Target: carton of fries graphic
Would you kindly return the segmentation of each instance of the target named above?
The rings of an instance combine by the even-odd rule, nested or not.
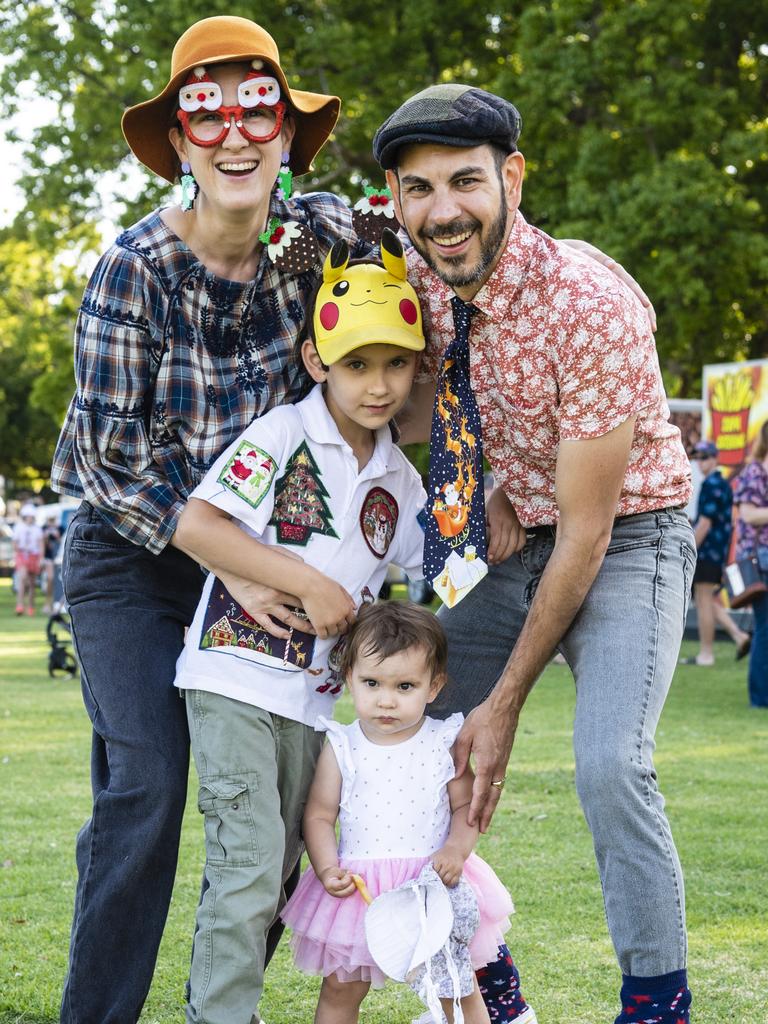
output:
[[[751,373],[735,372],[716,377],[712,385],[709,398],[712,420],[712,428],[713,440],[718,449],[720,465],[739,465],[744,462],[750,409],[755,397]]]

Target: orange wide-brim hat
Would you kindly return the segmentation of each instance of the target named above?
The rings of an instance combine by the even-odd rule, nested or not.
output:
[[[279,51],[273,38],[261,27],[248,19],[232,16],[217,16],[197,21],[179,39],[172,52],[170,78],[163,91],[153,98],[128,108],[123,114],[122,129],[129,146],[140,162],[171,183],[180,175],[178,158],[168,138],[168,129],[177,125],[174,115],[178,105],[178,92],[192,70],[199,66],[230,62],[247,62],[260,57],[280,84],[282,97],[286,102],[297,127],[291,145],[289,166],[297,176],[311,169],[312,161],[327,140],[337,121],[340,109],[340,98],[290,88],[280,64]]]

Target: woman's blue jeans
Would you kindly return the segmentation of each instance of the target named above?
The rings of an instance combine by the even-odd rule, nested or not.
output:
[[[748,675],[748,687],[750,706],[768,708],[768,594],[764,593],[757,598],[752,604],[753,618],[753,637],[750,652]]]
[[[579,612],[559,645],[577,681],[574,738],[576,787],[593,839],[610,933],[623,974],[642,977],[663,975],[686,967],[686,939],[683,879],[653,766],[654,735],[676,665],[696,559],[692,531],[682,511],[666,510],[617,519],[605,560]],[[554,530],[532,531],[523,550],[489,572],[489,576],[454,609],[442,609],[439,616],[448,633],[450,683],[436,700],[434,713],[468,712],[488,695],[501,673],[523,625],[538,583],[554,547]]]
[[[64,1024],[136,1024],[149,988],[173,886],[187,783],[189,740],[184,700],[173,686],[176,660],[183,646],[184,628],[191,622],[204,580],[198,565],[172,547],[155,556],[123,539],[85,502],[68,528],[63,567],[63,586],[70,613],[75,647],[80,661],[84,702],[93,726],[91,762],[93,813],[78,835],[76,849],[78,877],[67,974],[60,1017]]]

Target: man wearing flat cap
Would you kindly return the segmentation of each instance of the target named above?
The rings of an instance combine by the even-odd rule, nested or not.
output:
[[[516,553],[499,564],[458,604],[440,612],[449,637],[451,682],[439,700],[439,714],[470,713],[455,748],[458,771],[473,754],[477,775],[469,818],[486,830],[501,792],[522,705],[555,650],[562,652],[577,680],[574,737],[577,791],[592,834],[609,928],[623,976],[618,1024],[650,1017],[659,1024],[689,1021],[683,879],[653,765],[654,735],[677,661],[696,557],[691,528],[683,511],[690,497],[690,471],[678,430],[670,425],[652,329],[638,298],[612,272],[528,224],[519,210],[525,162],[517,147],[522,118],[511,102],[466,84],[433,85],[409,99],[380,126],[373,152],[386,173],[397,211],[416,251],[408,260],[420,296],[428,339],[415,403],[425,409],[428,390],[444,380],[462,338],[468,345],[468,385],[479,412],[483,449],[499,486],[485,509],[490,522],[508,499],[518,520]],[[433,431],[431,465],[445,462]],[[435,513],[438,499],[430,479],[430,497]]]

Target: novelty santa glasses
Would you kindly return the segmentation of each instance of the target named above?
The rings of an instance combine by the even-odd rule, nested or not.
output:
[[[280,99],[280,87],[276,78],[259,73],[260,67],[248,74],[238,87],[238,106],[224,106],[220,85],[211,80],[203,66],[194,69],[179,93],[179,109],[176,115],[187,137],[193,144],[203,147],[215,146],[222,142],[227,135],[233,123],[243,137],[249,141],[257,143],[269,143],[280,133],[287,105]]]

